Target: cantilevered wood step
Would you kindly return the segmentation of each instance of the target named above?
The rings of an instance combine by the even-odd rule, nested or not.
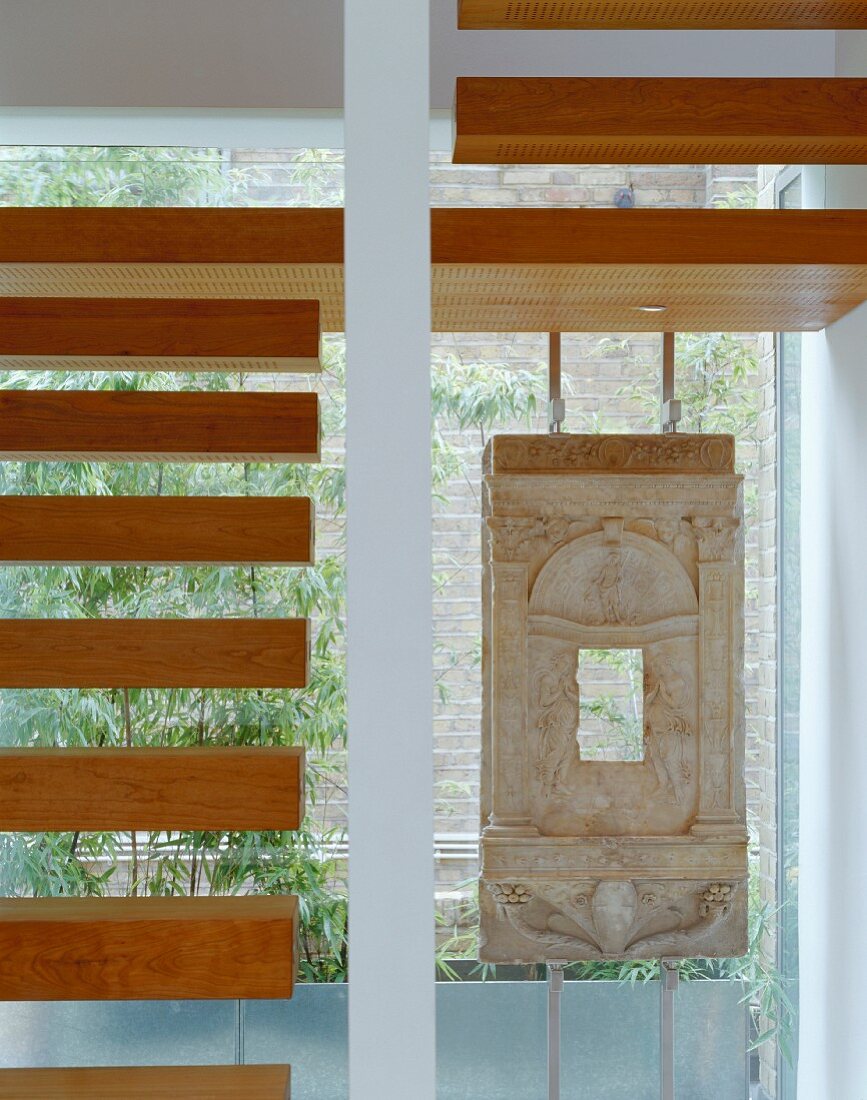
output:
[[[863,0],[459,0],[459,26],[463,29],[787,29],[855,29],[867,27],[867,2]]]
[[[309,498],[202,497],[0,496],[0,562],[39,564],[221,564],[244,563],[302,566],[313,562],[314,510]]]
[[[867,299],[867,210],[543,209],[444,208],[432,210],[432,327],[441,332],[660,331],[804,331],[824,328]],[[325,331],[343,330],[343,213],[341,209],[217,210],[74,208],[0,208],[0,293],[42,295],[264,297],[321,299]],[[257,264],[238,260],[237,235],[255,241]],[[641,305],[666,305],[666,315],[639,312]],[[229,217],[238,233],[224,232],[223,217]]]
[[[867,80],[829,78],[478,78],[458,78],[455,112],[455,163],[867,163]]]
[[[307,684],[309,653],[309,621],[302,619],[77,619],[0,619],[0,688],[137,688],[298,688]]]
[[[86,391],[11,390],[0,393],[0,459],[57,460],[202,461],[260,461],[291,462],[316,461],[319,457],[318,397],[315,393]]]
[[[123,280],[125,266],[139,264],[259,264],[330,265],[343,263],[342,209],[319,207],[270,209],[146,208],[93,208],[5,207],[0,222],[0,263],[111,263],[118,279]]]
[[[295,830],[304,816],[304,749],[296,747],[204,747],[188,748],[48,748],[0,749],[0,831],[28,831]]]
[[[318,301],[233,299],[25,298],[0,297],[0,369],[256,371],[318,371],[320,367],[320,334]]]
[[[163,1100],[174,1097],[184,1100],[290,1100],[290,1067],[278,1065],[208,1066],[33,1069],[0,1069],[0,1100]]]
[[[257,895],[228,897],[32,898],[0,899],[0,1000],[101,1000],[286,998],[292,995],[297,958],[297,901],[294,897]]]

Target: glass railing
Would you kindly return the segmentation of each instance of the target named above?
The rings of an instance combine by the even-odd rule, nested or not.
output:
[[[343,985],[299,985],[292,1001],[205,1002],[38,1003],[0,1006],[0,1067],[150,1064],[292,1063],[294,1100],[347,1100],[347,987]],[[544,982],[446,982],[437,985],[438,1063],[438,1100],[539,1100],[546,1095],[546,986]],[[659,1094],[658,983],[566,982],[562,1008],[562,1100],[657,1100]],[[683,982],[676,996],[676,1071],[678,1100],[745,1100],[747,1023],[742,987],[731,981]]]

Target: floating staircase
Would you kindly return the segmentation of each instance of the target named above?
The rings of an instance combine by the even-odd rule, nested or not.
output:
[[[116,263],[115,247],[129,250],[115,268],[111,295],[94,295],[64,260],[65,290],[0,296],[0,369],[317,372],[320,368],[320,302],[310,294],[254,297],[221,266],[270,263],[275,241],[309,252],[318,218],[236,218],[233,211],[128,211],[123,223],[91,216],[92,210],[3,210],[0,247],[17,279],[84,234],[100,259]],[[0,899],[0,1000],[282,999],[292,995],[297,962],[298,902],[293,896],[189,896]],[[285,831],[299,828],[304,814],[304,751],[298,747],[8,748],[0,750],[0,831]],[[36,461],[314,462],[319,460],[319,403],[315,393],[91,390],[0,391],[0,459]],[[309,682],[310,627],[307,619],[0,619],[0,688],[302,688]],[[313,562],[314,508],[307,498],[0,496],[0,563],[37,565],[256,564],[303,566]],[[0,1098],[113,1097],[289,1098],[289,1066],[76,1068],[0,1070]],[[211,279],[222,280],[219,297],[187,292],[131,296],[123,278],[137,260],[195,263],[184,251],[190,232],[207,252]],[[39,230],[50,225],[55,246]]]

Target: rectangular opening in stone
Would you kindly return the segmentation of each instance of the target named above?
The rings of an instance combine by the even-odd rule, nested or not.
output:
[[[579,650],[577,676],[580,692],[580,725],[577,736],[583,760],[639,761],[643,759],[644,661],[642,649],[616,648],[599,649],[583,648]]]

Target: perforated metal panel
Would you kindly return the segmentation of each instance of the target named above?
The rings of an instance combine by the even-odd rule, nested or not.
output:
[[[343,326],[343,265],[227,264],[121,264],[1,263],[0,268],[0,295],[45,296],[205,298],[319,299],[321,304],[321,323],[324,331],[341,331]]]
[[[252,358],[236,357],[216,358],[109,356],[24,356],[0,355],[0,370],[63,371],[77,370],[85,372],[117,371],[217,372],[270,373],[305,373],[319,371],[319,360],[310,358]]]
[[[861,0],[715,0],[460,0],[460,25],[465,28],[556,29],[687,27],[702,28],[867,28],[867,5]]]
[[[461,137],[456,162],[522,164],[682,164],[686,163],[777,164],[799,163],[860,164],[867,160],[867,139],[841,140],[770,139],[762,137],[747,140],[707,134],[674,140],[640,136],[613,141],[592,137],[585,139],[519,140],[501,141],[494,138]]]
[[[433,270],[433,328],[439,332],[600,332],[677,330],[699,332],[799,331],[824,328],[867,298],[867,258],[864,265],[601,264],[435,264]],[[291,268],[279,264],[242,267],[230,265],[0,264],[0,294],[39,295],[149,296],[231,298],[321,298],[324,329],[335,333],[343,330],[343,276],[338,266]],[[666,304],[666,313],[642,313],[637,306]]]
[[[781,331],[822,329],[867,296],[867,267],[688,265],[587,265],[573,266],[524,265],[518,266],[454,266],[434,269],[434,326],[441,331],[714,331]],[[641,312],[639,305],[666,304],[665,313]]]

